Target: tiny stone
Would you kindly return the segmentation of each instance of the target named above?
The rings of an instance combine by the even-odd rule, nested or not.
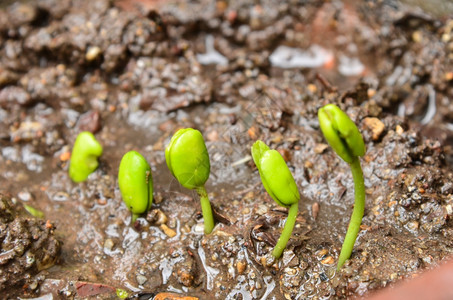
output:
[[[158,204],[162,202],[163,198],[161,194],[159,193],[157,193],[154,197],[153,202],[156,204]]]
[[[198,223],[193,227],[193,231],[196,233],[203,233],[204,231],[204,224],[202,223]]]
[[[395,130],[398,135],[400,135],[404,133],[404,129],[399,125],[397,125]]]
[[[414,231],[418,230],[419,226],[419,225],[418,221],[411,221],[407,223],[406,226],[409,231]]]
[[[212,131],[207,134],[207,140],[210,141],[218,141],[219,137],[219,135],[217,131],[215,130]]]
[[[106,239],[104,243],[104,248],[110,251],[113,249],[114,245],[114,243],[112,239]]]
[[[85,57],[87,61],[92,61],[96,59],[99,55],[101,53],[101,49],[99,47],[95,46],[94,47],[90,47],[87,52]]]
[[[147,280],[148,279],[144,276],[140,274],[139,273],[136,277],[137,282],[139,285],[143,285]]]
[[[246,268],[247,268],[247,264],[246,263],[242,261],[238,261],[236,267],[239,274],[243,274]]]
[[[168,225],[162,224],[160,227],[165,234],[169,237],[171,238],[175,236],[176,236],[176,232],[172,229],[167,226]]]
[[[256,273],[253,271],[252,270],[249,274],[249,279],[253,279],[252,280],[256,279]]]
[[[329,265],[334,263],[334,260],[332,256],[329,256],[327,257],[320,262],[325,265]]]
[[[24,191],[22,191],[18,193],[18,198],[23,201],[28,201],[33,200],[33,197],[31,193]]]
[[[265,256],[264,255],[261,259],[261,262],[263,266],[267,266],[267,267],[272,265],[273,263],[274,265],[275,259],[276,261],[275,257],[270,254],[269,254]]]
[[[412,35],[412,40],[417,43],[420,43],[422,41],[423,37],[422,32],[418,30],[416,31],[414,31]]]
[[[291,284],[294,286],[299,286],[300,284],[300,282],[301,278],[297,276],[293,277],[291,280]]]
[[[322,143],[320,144],[316,144],[316,145],[314,149],[315,153],[320,154],[322,154],[328,147],[328,145],[326,144],[322,144]]]
[[[445,206],[446,210],[446,211],[449,216],[451,216],[453,212],[453,209],[451,204],[449,204]]]
[[[283,254],[282,261],[284,266],[293,267],[299,265],[299,259],[292,250],[285,250]]]
[[[314,94],[315,93],[317,92],[317,88],[316,85],[312,84],[308,84],[307,87],[307,88],[310,92]]]
[[[180,270],[177,272],[178,276],[178,281],[187,287],[191,287],[193,284],[194,276],[185,270]]]
[[[256,212],[257,215],[263,215],[267,213],[268,211],[268,207],[266,205],[262,204],[260,204],[257,209]]]
[[[37,280],[33,280],[29,285],[29,287],[31,290],[35,290],[38,286],[38,284]]]
[[[376,93],[376,90],[371,88],[370,87],[367,91],[367,94],[368,98],[372,98]]]
[[[329,252],[328,251],[327,249],[322,249],[318,251],[316,255],[317,255],[319,259],[320,259]]]
[[[373,117],[368,117],[363,120],[364,122],[365,127],[370,130],[371,130],[372,134],[372,137],[373,141],[377,141],[385,130],[385,124],[377,118]]]
[[[168,218],[167,217],[160,209],[152,209],[147,215],[146,220],[151,223],[151,224],[160,225],[167,223]]]
[[[80,116],[77,122],[77,126],[80,131],[89,131],[93,133],[94,133],[98,132],[101,128],[101,121],[100,114],[98,111],[92,110],[94,111],[89,111],[85,113]]]
[[[292,268],[288,268],[288,267],[284,269],[284,272],[289,275],[294,275],[296,274],[296,270]]]

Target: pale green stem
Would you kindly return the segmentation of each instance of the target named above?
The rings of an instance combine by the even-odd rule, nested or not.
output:
[[[296,219],[298,212],[298,202],[297,202],[293,204],[292,204],[288,212],[288,216],[284,226],[284,228],[278,241],[272,253],[273,256],[278,259],[282,254],[291,236],[293,229],[295,225]]]
[[[207,234],[211,233],[214,227],[214,220],[212,210],[208,196],[207,192],[204,186],[200,187],[197,187],[196,190],[200,197],[202,212],[202,213],[204,220],[204,230],[206,234]]]
[[[350,164],[351,170],[353,177],[354,182],[355,202],[353,211],[345,238],[344,239],[337,266],[337,271],[342,267],[346,260],[350,258],[360,227],[364,213],[365,203],[365,192],[364,179],[358,156],[357,158],[356,156]]]
[[[141,214],[132,213],[132,218],[131,223],[133,226],[134,223],[140,215]]]

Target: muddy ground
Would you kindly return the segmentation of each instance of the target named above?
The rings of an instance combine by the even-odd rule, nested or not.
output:
[[[338,299],[363,295],[437,266],[453,252],[453,172],[453,20],[449,11],[431,13],[393,1],[288,1],[142,1],[72,0],[44,0],[6,4],[0,10],[0,170],[1,214],[0,293],[9,297],[85,298],[91,293],[81,288],[83,282],[105,284],[93,292],[99,298],[116,298],[115,289],[122,289],[131,297],[151,298],[160,291],[208,299]],[[316,115],[318,108],[328,103],[336,103],[348,113],[362,131],[368,151],[362,160],[367,196],[365,216],[351,259],[336,273],[336,263],[353,206],[353,181],[347,165],[329,148],[322,137]],[[164,162],[164,148],[173,133],[181,127],[195,127],[204,134],[211,160],[211,176],[206,185],[217,214],[217,226],[212,234],[204,236],[198,196],[180,186],[171,176]],[[297,225],[282,259],[274,262],[269,255],[286,218],[286,210],[277,206],[265,192],[249,153],[252,143],[259,138],[280,151],[294,175],[302,196]],[[152,166],[155,192],[152,210],[135,224],[130,224],[130,213],[122,202],[117,183],[117,171],[122,155],[133,148],[143,154]],[[98,168],[85,183],[73,184],[67,174],[71,148],[78,132],[90,130],[105,148]],[[24,204],[43,212],[42,219],[34,218],[24,208]]]

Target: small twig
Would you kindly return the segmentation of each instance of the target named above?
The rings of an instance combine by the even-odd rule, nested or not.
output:
[[[335,92],[337,91],[337,87],[333,86],[324,76],[318,73],[316,73],[316,78],[328,91],[329,92]]]

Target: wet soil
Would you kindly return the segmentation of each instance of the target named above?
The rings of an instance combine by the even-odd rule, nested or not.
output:
[[[47,221],[62,247],[54,266],[44,271],[34,267],[7,278],[14,286],[0,287],[5,297],[41,296],[71,298],[86,298],[82,282],[104,284],[97,298],[115,298],[115,288],[123,289],[132,297],[153,298],[158,292],[170,292],[202,299],[339,299],[366,294],[439,265],[452,252],[453,158],[453,20],[450,12],[432,14],[394,1],[341,2],[337,1],[262,1],[168,1],[44,0],[17,2],[0,9],[0,192],[22,212],[21,205],[28,205],[43,212],[43,221],[26,218],[29,225],[37,228]],[[362,160],[367,196],[365,217],[351,258],[338,273],[336,263],[353,206],[353,182],[348,166],[333,153],[322,137],[316,115],[320,106],[334,102],[349,114],[363,134],[368,151]],[[204,235],[198,196],[180,186],[171,176],[164,162],[164,148],[173,133],[181,127],[195,127],[204,134],[211,160],[211,175],[206,186],[217,215],[217,226],[211,235]],[[296,227],[282,259],[275,261],[269,255],[286,218],[286,210],[279,208],[265,192],[250,156],[250,147],[257,138],[281,152],[294,176],[302,197]],[[155,195],[151,211],[134,225],[118,191],[117,172],[122,155],[133,148],[143,154],[152,166]],[[93,132],[104,148],[99,167],[83,184],[72,183],[67,174],[71,148],[77,134],[85,129]],[[1,258],[9,250],[2,241]],[[1,264],[0,282],[5,282],[4,268]],[[17,254],[12,260],[23,261],[24,257]]]

